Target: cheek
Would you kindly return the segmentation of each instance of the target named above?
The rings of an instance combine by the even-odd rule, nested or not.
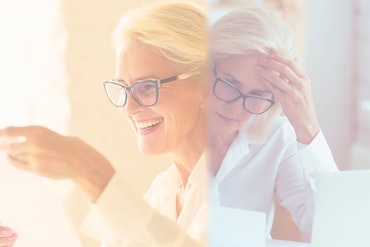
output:
[[[209,108],[211,111],[214,110],[221,108],[224,104],[225,106],[225,102],[222,101],[217,98],[213,94],[213,92],[209,97],[208,102],[209,100]]]
[[[250,119],[251,119],[253,115],[245,111],[244,112],[241,116],[240,121],[240,128]]]
[[[130,125],[130,126],[135,133],[137,133],[137,129],[135,124],[134,123],[134,122],[131,118],[126,116],[128,121]]]
[[[172,130],[180,128],[183,128],[193,121],[198,117],[197,114],[198,106],[189,104],[185,104],[177,105],[171,104],[173,105],[166,108],[167,109],[162,109],[163,115],[168,125],[168,130]]]
[[[137,132],[136,126],[135,126],[134,122],[131,117],[128,116],[123,109],[123,107],[121,107],[120,109],[119,107],[119,112],[124,115],[124,116],[127,120],[128,121],[131,128],[136,132]]]

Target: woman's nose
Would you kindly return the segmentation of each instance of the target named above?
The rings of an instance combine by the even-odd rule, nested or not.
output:
[[[127,101],[125,105],[121,107],[123,113],[129,116],[133,116],[134,115],[138,112],[144,109],[144,106],[140,105],[133,97],[129,92],[127,96]]]
[[[235,114],[241,114],[245,113],[244,106],[243,107],[244,101],[243,97],[238,99],[232,102],[228,102],[227,104],[229,105],[229,109]]]

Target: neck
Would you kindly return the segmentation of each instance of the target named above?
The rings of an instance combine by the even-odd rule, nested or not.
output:
[[[235,132],[224,135],[219,134],[217,135],[211,135],[209,139],[209,143],[207,149],[207,156],[209,165],[209,169],[212,175],[215,176],[218,172],[220,168],[222,161],[224,158],[226,154],[228,149],[233,141],[234,141],[238,134],[238,131],[235,131]]]
[[[189,152],[186,156],[180,155],[173,155],[173,159],[178,172],[183,186],[184,187],[186,186],[188,179],[191,173],[198,162],[203,152],[202,152],[193,153],[189,155]]]
[[[206,142],[206,138],[199,134],[193,141],[189,142],[176,150],[176,152],[172,152],[171,155],[173,161],[177,169],[183,185],[185,187],[187,183],[189,177],[194,168],[205,151]]]

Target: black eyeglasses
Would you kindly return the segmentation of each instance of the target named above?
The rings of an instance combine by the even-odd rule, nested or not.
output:
[[[213,88],[213,92],[216,97],[221,100],[225,102],[233,102],[239,99],[239,98],[243,98],[243,109],[252,114],[256,114],[257,115],[262,114],[269,110],[275,102],[274,101],[272,96],[270,99],[258,96],[259,95],[248,95],[244,94],[237,88],[231,83],[224,79],[220,77],[216,77]]]
[[[122,85],[119,81],[111,80],[104,81],[104,88],[107,96],[112,104],[118,107],[126,105],[127,101],[128,93],[130,93],[136,102],[142,106],[150,107],[155,105],[158,101],[159,93],[159,89],[163,84],[179,80],[190,78],[192,75],[188,73],[178,75],[174,76],[160,80],[156,79],[145,79],[134,82],[131,86],[126,86]]]

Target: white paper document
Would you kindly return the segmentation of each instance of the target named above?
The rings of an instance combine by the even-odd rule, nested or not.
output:
[[[266,217],[265,213],[251,211],[232,208],[217,206],[210,206],[209,221],[209,247],[223,247],[227,246],[240,247],[265,247],[266,241],[266,237],[265,233],[266,229]]]

